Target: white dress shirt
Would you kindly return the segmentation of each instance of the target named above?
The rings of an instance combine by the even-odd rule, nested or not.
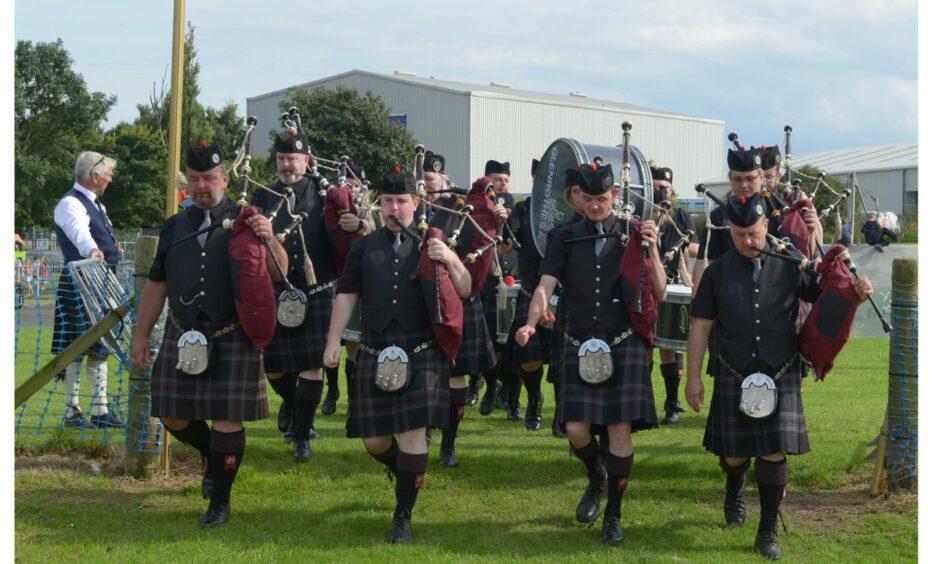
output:
[[[91,251],[98,248],[90,232],[90,217],[84,205],[75,196],[66,196],[61,199],[54,209],[54,222],[61,228],[83,257],[88,257]],[[76,182],[73,187],[84,195],[93,203],[97,200],[97,195]],[[106,214],[106,209],[101,202],[101,207]]]

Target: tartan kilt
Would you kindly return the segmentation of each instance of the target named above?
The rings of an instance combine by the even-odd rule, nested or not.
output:
[[[412,381],[404,390],[397,392],[384,392],[375,385],[377,357],[362,350],[357,354],[349,395],[346,434],[349,438],[385,436],[425,427],[447,428],[449,422],[450,406],[449,375],[450,365],[448,359],[437,345],[433,345],[409,358],[412,363]]]
[[[648,350],[639,336],[633,334],[612,348],[613,374],[608,381],[598,385],[587,384],[579,377],[578,360],[578,348],[563,340],[563,384],[560,401],[562,422],[581,421],[605,425],[631,421],[632,431],[657,427],[657,418],[648,360]],[[613,337],[594,335],[610,343]]]
[[[323,354],[333,306],[333,286],[308,296],[307,315],[303,324],[299,327],[291,328],[277,324],[273,338],[264,351],[265,371],[273,373],[296,372],[307,370],[319,369],[323,367]],[[303,290],[306,294],[308,289]]]
[[[206,371],[200,375],[192,376],[175,369],[178,359],[177,342],[183,331],[174,324],[168,321],[158,358],[152,370],[152,416],[196,420],[217,420],[250,421],[267,418],[269,413],[261,353],[248,338],[241,327],[214,339],[210,339],[211,330],[204,324],[200,323],[195,326],[208,337],[212,347],[210,363]]]
[[[553,325],[549,335],[549,364],[547,372],[547,381],[551,383],[557,383],[562,381],[563,350],[565,342],[563,338],[565,328],[566,318],[565,311],[561,311],[558,306]]]
[[[463,300],[463,335],[461,345],[451,372],[451,376],[464,376],[492,370],[496,365],[495,353],[486,323],[482,302],[478,297]]]
[[[496,287],[496,291],[480,294],[485,322],[494,352],[500,352],[505,350],[506,344],[499,343],[497,339],[498,325],[498,292]]]
[[[737,377],[723,369],[714,378],[714,387],[703,442],[705,449],[719,456],[732,457],[752,457],[778,453],[801,454],[809,452],[810,448],[801,395],[801,382],[799,366],[798,362],[776,381],[778,396],[776,413],[763,420],[750,418],[739,411],[741,383]]]
[[[516,331],[527,323],[529,308],[531,299],[522,291],[517,298],[515,309],[515,316],[510,329],[504,355],[508,363],[512,365],[538,361],[549,362],[552,330],[538,325],[535,333],[524,347],[518,345],[515,341]],[[548,374],[548,382],[551,379]]]
[[[53,332],[51,347],[51,354],[58,354],[69,346],[79,337],[90,329],[91,325],[86,313],[83,308],[83,303],[77,288],[73,283],[67,267],[62,272],[59,278],[55,304]],[[81,354],[100,356],[110,354],[101,341],[98,341]]]

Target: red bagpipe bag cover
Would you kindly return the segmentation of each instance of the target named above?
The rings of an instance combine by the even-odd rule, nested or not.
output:
[[[649,255],[645,258],[641,245],[640,225],[643,222],[632,220],[630,234],[620,265],[620,272],[622,280],[622,289],[632,330],[643,339],[648,346],[652,346],[654,341],[654,330],[658,315],[657,304],[652,291],[652,265]],[[641,294],[641,314],[635,313],[638,291],[641,284],[641,275],[643,267],[643,290]]]
[[[816,381],[824,379],[833,366],[835,359],[849,338],[854,319],[860,300],[855,289],[853,280],[845,264],[838,258],[838,254],[846,250],[842,245],[834,245],[825,255],[818,267],[821,292],[815,302],[798,335],[799,349],[803,357],[812,364]]]
[[[497,233],[497,228],[493,211],[493,203],[484,190],[492,181],[487,177],[481,177],[473,183],[466,197],[465,204],[474,207],[471,216],[489,237],[495,237]],[[487,278],[495,254],[490,250],[485,252],[471,264],[464,264],[471,276],[471,286],[470,297],[474,297],[479,294]],[[473,232],[470,239],[470,252],[474,252],[481,247],[489,242],[487,238],[483,237],[478,233]]]
[[[443,231],[433,226],[428,231],[420,250],[418,269],[421,285],[431,319],[434,335],[441,349],[451,362],[455,360],[461,344],[463,329],[463,304],[454,287],[446,266],[427,257],[427,241],[433,237],[443,241]],[[437,323],[437,308],[439,300],[441,323]]]
[[[246,335],[258,349],[262,350],[270,341],[275,333],[277,300],[267,266],[268,249],[249,226],[245,224],[246,219],[260,213],[255,206],[249,206],[243,210],[234,222],[232,235],[229,244],[235,303],[238,319]]]
[[[357,209],[353,201],[353,197],[349,188],[345,186],[328,190],[324,202],[324,218],[329,227],[336,233],[335,250],[334,258],[338,272],[341,276],[352,244],[361,237],[361,233],[349,233],[340,227],[339,222],[342,210],[348,210],[348,213],[357,214]]]
[[[793,204],[785,215],[778,229],[779,233],[788,237],[796,249],[804,255],[807,259],[811,259],[810,246],[810,234],[806,223],[803,219],[801,214],[803,208],[813,209],[811,201],[807,199],[802,199]]]

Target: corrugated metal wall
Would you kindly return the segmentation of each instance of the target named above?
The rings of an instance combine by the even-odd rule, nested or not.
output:
[[[467,186],[469,153],[468,137],[469,115],[468,95],[389,80],[367,75],[351,74],[314,84],[311,89],[321,86],[331,88],[342,86],[355,89],[363,96],[368,90],[382,98],[393,114],[407,114],[407,127],[419,142],[429,149],[444,156],[447,161],[447,171],[456,184]],[[278,127],[278,102],[285,97],[284,93],[266,98],[249,100],[247,104],[248,112],[260,120],[259,130],[264,132],[263,119],[259,114],[265,115],[267,106],[276,109],[268,114],[274,118],[274,125]],[[257,154],[266,154],[271,146],[271,140],[263,135],[261,140],[256,138],[255,145]],[[406,170],[412,169],[414,157],[412,153],[410,162],[398,163]],[[374,178],[388,171],[370,171]],[[325,158],[335,159],[340,155],[320,155]]]
[[[530,165],[533,158],[540,158],[550,143],[561,137],[573,138],[585,144],[618,145],[622,143],[622,121],[632,122],[631,143],[642,151],[646,158],[674,170],[675,185],[680,193],[700,180],[721,175],[724,164],[724,123],[714,121],[629,112],[617,110],[539,102],[475,92],[471,99],[471,179],[481,175],[486,161],[490,159],[512,162],[511,191],[524,193],[531,191]]]

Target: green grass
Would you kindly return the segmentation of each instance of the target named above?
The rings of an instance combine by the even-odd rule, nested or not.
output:
[[[749,523],[732,529],[723,525],[722,506],[724,480],[715,458],[700,447],[706,414],[686,414],[677,425],[635,434],[635,464],[621,513],[626,539],[620,548],[610,550],[599,542],[599,528],[582,528],[573,522],[574,507],[587,481],[581,462],[568,456],[566,441],[552,438],[548,430],[554,404],[549,386],[544,410],[546,430],[527,433],[521,424],[506,421],[501,410],[480,418],[477,407],[468,407],[457,445],[460,468],[447,470],[437,463],[440,433],[436,431],[425,485],[413,516],[414,545],[387,545],[394,494],[381,466],[366,455],[360,441],[344,439],[345,400],[334,416],[316,418],[322,438],[311,442],[315,452],[309,464],[296,466],[272,419],[248,425],[246,456],[233,492],[231,521],[221,529],[204,531],[196,525],[207,505],[200,497],[195,458],[186,447],[174,448],[174,472],[144,482],[107,471],[98,476],[89,471],[90,463],[102,460],[75,453],[18,456],[16,479],[16,556],[23,561],[130,561],[134,562],[443,561],[552,561],[589,562],[606,557],[641,562],[697,561],[701,562],[754,561],[753,543],[757,518],[756,487],[749,486]],[[887,341],[861,339],[850,343],[825,383],[806,380],[803,393],[813,452],[789,460],[790,483],[784,508],[789,534],[778,537],[787,559],[795,561],[891,562],[917,560],[917,497],[900,494],[875,501],[868,494],[873,463],[863,462],[882,423],[887,394]],[[655,369],[654,384],[659,410],[663,397],[663,382]],[[277,398],[270,403],[274,415],[278,407]],[[712,382],[706,378],[708,399]]]

